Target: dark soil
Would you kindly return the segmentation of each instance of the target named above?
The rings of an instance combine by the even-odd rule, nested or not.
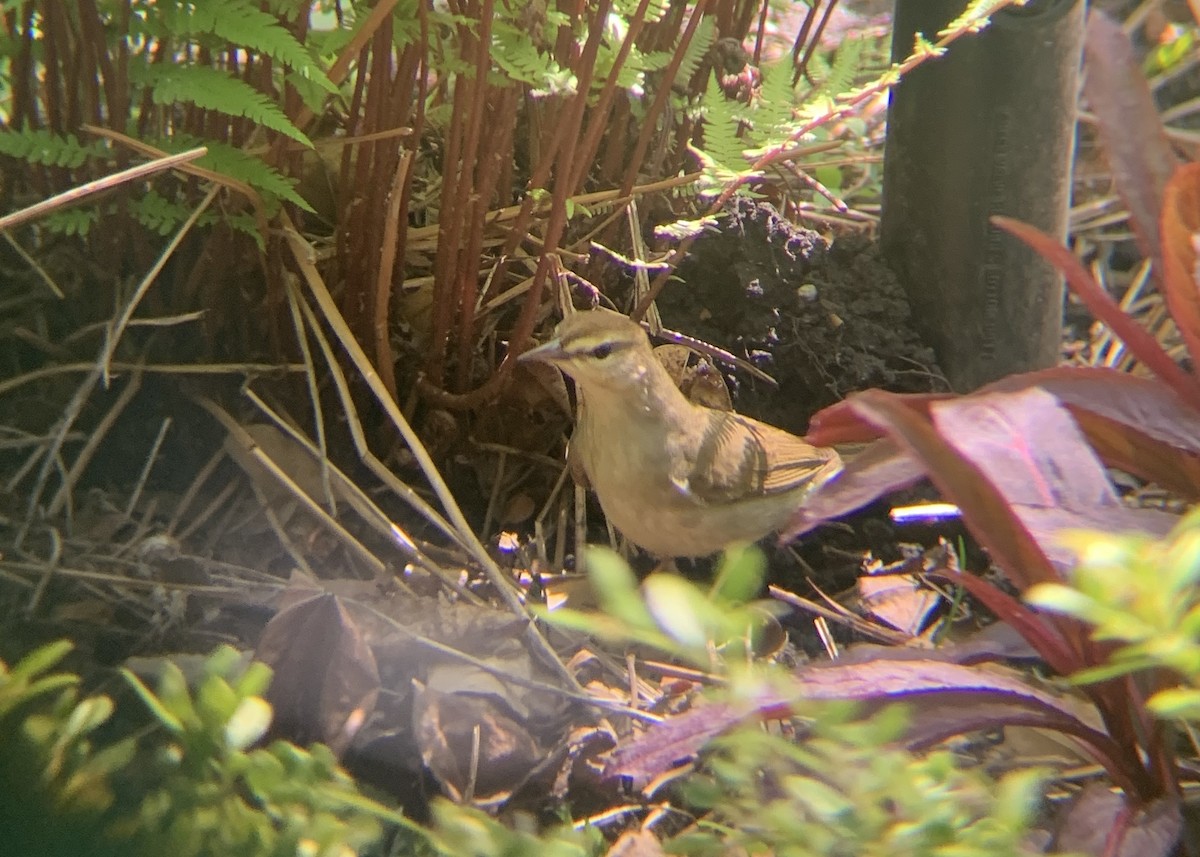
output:
[[[789,223],[770,204],[740,199],[719,231],[701,236],[677,272],[683,283],[668,285],[658,300],[665,324],[747,359],[778,380],[779,389],[745,376],[731,378],[736,409],[796,433],[804,432],[811,414],[857,390],[875,387],[900,392],[947,391],[931,349],[922,343],[910,323],[910,310],[903,291],[869,239],[852,235],[828,243],[821,235]]]

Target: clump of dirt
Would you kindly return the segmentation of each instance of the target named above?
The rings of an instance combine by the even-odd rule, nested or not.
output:
[[[901,392],[948,391],[930,348],[924,344],[910,324],[911,312],[903,290],[870,241],[860,236],[840,237],[831,244],[818,234],[790,223],[770,203],[738,200],[720,229],[699,238],[677,272],[683,283],[668,285],[657,301],[666,325],[711,343],[751,361],[779,381],[779,390],[743,375],[733,378],[737,409],[798,433],[804,430],[811,414],[855,391],[875,387]]]

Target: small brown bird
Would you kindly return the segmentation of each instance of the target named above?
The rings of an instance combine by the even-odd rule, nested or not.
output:
[[[554,339],[520,356],[521,360],[539,360],[556,366],[575,380],[580,400],[578,424],[571,443],[609,521],[635,544],[664,558],[706,556],[736,541],[753,541],[783,526],[812,490],[840,471],[842,461],[835,450],[815,447],[784,431],[736,413],[716,410],[692,403],[680,391],[654,355],[647,334],[639,325],[615,311],[597,310],[572,314],[557,326]]]

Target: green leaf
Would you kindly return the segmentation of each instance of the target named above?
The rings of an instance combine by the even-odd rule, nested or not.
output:
[[[1146,704],[1156,716],[1165,719],[1184,719],[1194,721],[1200,721],[1200,689],[1192,688],[1177,687],[1158,692],[1151,696]]]
[[[121,673],[151,712],[168,730],[177,735],[182,734],[184,730],[182,721],[169,711],[159,700],[150,689],[146,687],[136,675],[126,668],[121,668]]]
[[[713,637],[715,629],[721,626],[720,608],[713,604],[689,582],[677,575],[661,573],[652,575],[643,583],[646,604],[659,626],[667,635],[687,647],[703,650]]]
[[[273,713],[270,705],[261,697],[252,697],[242,700],[224,728],[225,740],[233,750],[243,750],[258,741],[266,732],[270,725]]]
[[[205,141],[209,153],[195,161],[199,165],[248,184],[263,194],[268,207],[268,214],[272,214],[279,199],[288,201],[311,213],[313,209],[295,190],[296,181],[283,175],[260,158],[235,147],[225,144]]]
[[[745,604],[757,596],[761,590],[765,578],[766,566],[765,556],[755,544],[729,546],[723,555],[709,596],[715,603],[733,606]]]
[[[244,82],[223,71],[205,66],[164,64],[143,68],[138,76],[144,79],[139,81],[150,87],[154,104],[171,105],[185,102],[230,116],[244,117],[287,136],[311,148],[313,143],[286,116],[276,103]]]
[[[294,72],[331,93],[336,89],[305,48],[275,16],[262,11],[255,0],[199,0],[182,7],[183,13],[171,23],[177,35],[190,35],[210,33],[231,44],[241,46],[274,59],[291,67]]]
[[[7,677],[9,681],[24,683],[55,666],[73,650],[74,646],[69,640],[59,640],[40,647],[26,655],[9,671]],[[4,679],[4,673],[0,671],[0,679]],[[0,688],[4,683],[0,681]]]
[[[601,605],[606,612],[636,628],[653,629],[657,627],[638,590],[637,579],[628,565],[619,555],[609,549],[597,546],[588,546],[585,553],[585,567]]]
[[[32,164],[72,168],[79,167],[90,158],[101,156],[106,152],[101,144],[81,144],[74,135],[62,135],[40,129],[13,130],[9,128],[0,133],[0,154],[18,158]]]

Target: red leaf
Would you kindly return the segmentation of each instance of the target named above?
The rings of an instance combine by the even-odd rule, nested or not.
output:
[[[1036,582],[1059,581],[1059,576],[1045,554],[996,488],[986,478],[977,466],[959,453],[926,419],[915,413],[893,395],[878,391],[865,391],[847,400],[863,417],[882,427],[922,461],[929,476],[947,498],[959,506],[969,527],[999,565],[1007,571],[1019,588],[1024,589]]]
[[[1088,15],[1085,39],[1085,64],[1087,69],[1084,90],[1088,103],[1097,119],[1099,131],[1118,191],[1129,210],[1131,223],[1143,254],[1154,261],[1156,270],[1161,274],[1158,231],[1158,216],[1167,182],[1178,163],[1165,134],[1158,110],[1127,35],[1119,24],[1093,8]]]
[[[1193,163],[1180,167],[1167,183],[1162,211],[1162,275],[1165,296],[1170,312],[1194,362],[1200,362],[1200,278],[1198,280],[1196,243],[1200,232],[1200,164]]]
[[[881,438],[848,461],[844,471],[833,481],[824,486],[797,510],[788,527],[781,535],[781,540],[787,541],[804,534],[824,522],[856,510],[891,492],[912,484],[925,476],[924,466],[907,452],[902,450],[889,440]]]
[[[837,444],[866,442],[882,437],[884,432],[861,416],[847,401],[843,400],[821,410],[811,418],[809,431],[805,439],[818,446],[831,446]],[[955,394],[896,394],[910,407],[921,413],[927,413],[929,402],[955,397]]]
[[[1120,501],[1103,468],[1070,415],[1052,395],[1037,387],[1014,393],[988,393],[933,404],[930,411],[938,432],[981,470],[1032,535],[1044,555],[1064,574],[1075,565],[1074,554],[1063,548],[1057,535],[1065,529],[1091,528],[1108,532],[1146,532],[1162,536],[1174,526],[1178,518],[1152,509],[1130,509]]]
[[[1069,675],[1089,665],[1066,643],[1056,627],[1063,625],[1063,621],[1052,624],[1023,603],[1000,589],[992,583],[974,575],[960,572],[949,573],[944,571],[940,576],[962,586],[1002,621],[1015,630],[1041,657],[1053,670],[1061,675]]]
[[[1200,497],[1200,411],[1189,406],[1161,382],[1110,369],[1059,367],[1011,376],[993,383],[968,397],[894,394],[893,398],[919,414],[928,414],[938,401],[966,401],[993,392],[1017,392],[1040,386],[1067,405],[1096,453],[1107,465],[1117,467],[1190,497]],[[822,523],[863,507],[887,493],[912,483],[925,469],[904,451],[883,443],[873,445],[849,461],[843,474],[820,490],[798,512],[784,538],[800,536]],[[822,443],[839,442],[847,436],[881,435],[881,429],[859,414],[849,400],[821,411],[812,422],[819,427],[810,436]],[[1028,433],[1033,438],[1054,436],[1030,425]],[[1089,522],[1106,527],[1102,519]]]
[[[1200,457],[1183,452],[1170,445],[1158,441],[1132,427],[1081,409],[1072,409],[1073,414],[1099,456],[1109,465],[1146,479],[1193,501],[1200,500]]]
[[[1179,397],[1175,392],[1160,381],[1106,368],[1057,367],[1008,377],[982,388],[979,392],[1012,392],[1036,386],[1047,390],[1076,413],[1085,410],[1138,430],[1150,438],[1194,455],[1200,455],[1200,409]]]
[[[880,650],[876,659],[808,666],[795,673],[793,686],[783,691],[766,690],[752,705],[704,704],[654,727],[635,741],[619,750],[606,768],[604,777],[628,776],[641,785],[685,761],[690,761],[708,741],[735,725],[750,719],[777,719],[793,715],[800,700],[853,700],[877,706],[898,701],[910,706],[914,713],[906,739],[911,748],[927,747],[950,736],[979,729],[1018,724],[1054,729],[1077,737],[1122,785],[1130,785],[1121,763],[1124,753],[1107,735],[1081,721],[1071,707],[1020,679],[1016,674],[956,664],[932,658],[918,659],[901,649],[896,652],[903,657],[892,659],[886,650]]]
[[[1066,404],[1096,452],[1107,465],[1121,469],[1193,499],[1200,499],[1200,412],[1183,401],[1167,386],[1156,380],[1105,368],[1058,367],[1010,377],[986,386],[983,391],[1013,391],[1032,386],[1042,387]]]
[[[1121,309],[1108,293],[1097,284],[1074,254],[1052,237],[1034,227],[1017,220],[1001,216],[992,216],[992,222],[1021,239],[1063,274],[1070,288],[1085,304],[1094,316],[1108,326],[1143,364],[1187,402],[1200,406],[1200,383],[1181,369],[1166,353],[1152,335]]]

